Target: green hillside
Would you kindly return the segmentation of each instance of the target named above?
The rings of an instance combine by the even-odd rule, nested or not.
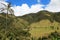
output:
[[[0,16],[0,40],[28,40],[30,36],[29,29],[28,30],[29,26],[28,28],[28,22],[23,20],[23,19],[15,17],[17,16],[11,15],[7,15],[3,13],[1,13]]]
[[[30,33],[31,31],[31,35],[35,37],[36,36],[37,37],[47,35],[51,33],[51,32],[55,32],[54,31],[59,29],[59,33],[60,31],[60,12],[55,12],[57,13],[49,12],[44,10],[42,11],[41,11],[37,13],[33,13],[26,15],[22,16],[21,18],[29,22],[31,28]]]
[[[33,39],[30,38],[33,37],[35,38],[35,37],[38,38],[38,37],[49,36],[51,33],[54,33],[55,31],[57,31],[56,33],[58,33],[59,35],[60,36],[59,32],[60,33],[60,12],[55,12],[53,13],[53,12],[49,12],[44,10],[37,13],[31,13],[23,16],[14,16],[14,15],[9,14],[8,15],[4,13],[0,13],[0,38],[1,40],[33,40]],[[38,40],[40,40],[39,38]],[[35,39],[34,40],[35,40]]]

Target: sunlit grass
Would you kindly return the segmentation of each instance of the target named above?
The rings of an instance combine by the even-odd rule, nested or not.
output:
[[[60,23],[54,21],[54,23],[52,23],[48,20],[42,20],[42,21],[35,23],[34,23],[30,25],[31,29],[30,32],[32,36],[37,37],[48,36],[49,33],[50,35],[50,33],[55,31],[56,30],[60,32],[60,27],[59,28],[60,24],[59,26]],[[57,26],[59,29],[59,30],[57,30]],[[52,25],[53,27],[54,28],[51,27]]]

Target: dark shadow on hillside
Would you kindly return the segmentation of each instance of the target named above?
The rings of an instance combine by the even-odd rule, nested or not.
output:
[[[56,13],[49,12],[47,11],[41,11],[37,13],[33,13],[25,15],[21,17],[18,18],[21,18],[27,21],[31,24],[32,23],[39,22],[39,21],[48,19],[49,21],[53,23],[55,21],[60,23],[60,12]]]
[[[6,27],[10,27],[11,26],[10,24],[14,21],[12,17],[9,17],[9,15],[7,17],[5,13],[0,13],[0,27],[1,29],[0,30],[4,27],[5,30]],[[1,27],[3,27],[1,28]]]
[[[17,17],[13,15],[11,16],[12,15],[8,15],[8,19],[9,18],[12,20],[16,19],[17,21],[18,19],[19,18],[20,18],[28,22],[29,24],[38,22],[42,20],[46,20],[46,19],[50,21],[52,23],[55,21],[60,23],[60,12],[54,12],[56,13],[45,11],[47,10],[42,10],[44,11],[41,11],[37,13],[32,13],[22,16]],[[0,15],[2,15],[2,18],[3,16],[6,17],[6,14],[3,13],[1,14]],[[14,18],[13,19],[13,17],[14,17]],[[24,22],[23,21],[23,23],[24,23]]]

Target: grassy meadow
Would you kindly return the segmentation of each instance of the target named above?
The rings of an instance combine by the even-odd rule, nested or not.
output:
[[[37,37],[47,36],[52,32],[56,31],[60,32],[60,24],[59,26],[60,23],[55,22],[53,23],[49,22],[51,21],[46,20],[42,20],[41,22],[31,24],[30,27],[31,25],[31,31],[30,31],[32,36]]]
[[[37,13],[32,13],[22,16],[15,16],[10,14],[0,13],[0,40],[60,40],[60,12],[52,13],[53,12],[43,11],[45,10],[41,11]]]

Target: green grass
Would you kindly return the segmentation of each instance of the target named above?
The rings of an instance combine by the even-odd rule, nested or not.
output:
[[[48,36],[50,33],[56,31],[54,30],[60,31],[60,24],[59,26],[60,23],[54,22],[55,23],[51,23],[47,20],[44,20],[36,23],[34,23],[30,25],[31,29],[30,33],[31,33],[32,36],[37,37]],[[58,30],[57,28],[58,26]]]
[[[6,14],[2,13],[1,15],[0,13],[0,35],[2,39],[2,40],[7,38],[7,40],[12,38],[12,40],[14,39],[15,40],[17,39],[22,40],[28,40],[27,37],[30,38],[30,37],[34,37],[38,38],[39,37],[48,36],[48,35],[52,33],[50,32],[55,32],[56,31],[60,33],[60,13],[58,12],[53,14],[52,12],[45,11],[41,11],[39,12],[34,14],[34,13],[29,14],[22,16],[17,17],[13,15],[9,15],[9,13],[6,19]],[[6,22],[8,25],[6,27]],[[6,21],[7,18],[7,23]]]

